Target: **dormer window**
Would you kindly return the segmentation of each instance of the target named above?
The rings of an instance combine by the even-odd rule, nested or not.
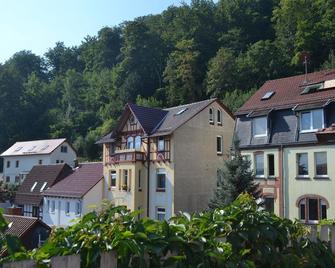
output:
[[[214,124],[214,117],[213,110],[211,107],[209,110],[209,122],[210,124]]]
[[[314,110],[301,112],[300,125],[300,131],[303,132],[314,132],[318,130],[319,129],[324,128],[324,116],[323,109],[318,109]]]
[[[263,137],[267,136],[267,117],[265,116],[261,117],[257,117],[253,119],[253,133],[254,137]]]

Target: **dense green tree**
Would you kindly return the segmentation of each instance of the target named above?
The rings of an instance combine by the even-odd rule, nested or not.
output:
[[[164,73],[164,80],[167,85],[166,87],[168,103],[171,105],[176,105],[184,103],[196,101],[200,99],[202,95],[201,80],[201,74],[199,68],[199,52],[196,47],[193,39],[189,40],[183,40],[177,43],[175,51],[170,54]]]
[[[241,194],[246,192],[253,196],[256,200],[261,197],[261,193],[258,187],[259,187],[257,183],[255,183],[254,176],[253,172],[250,167],[250,162],[241,155],[238,146],[239,142],[235,140],[234,150],[231,152],[229,160],[225,161],[223,169],[219,170],[218,175],[218,184],[217,188],[214,193],[214,197],[210,200],[209,207],[212,209],[218,208],[226,206],[230,204]]]

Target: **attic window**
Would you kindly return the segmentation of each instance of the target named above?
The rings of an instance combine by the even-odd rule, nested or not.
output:
[[[133,115],[132,114],[129,118],[129,122],[130,124],[134,124],[135,123],[135,119]]]
[[[267,91],[261,99],[262,100],[267,100],[271,98],[274,94],[276,92],[272,91],[269,91],[268,93]]]
[[[306,86],[302,92],[300,93],[302,94],[306,94],[315,92],[323,89],[324,88],[324,84],[323,82],[321,83],[315,84]]]
[[[34,182],[33,186],[31,187],[30,191],[33,192],[33,191],[36,186],[38,182]]]
[[[44,182],[40,190],[41,193],[45,188],[47,184],[47,182]]]
[[[20,150],[24,147],[21,146],[17,148],[16,147],[15,152],[21,151]]]
[[[185,112],[188,108],[184,108],[180,110],[175,114],[176,116],[180,115]]]

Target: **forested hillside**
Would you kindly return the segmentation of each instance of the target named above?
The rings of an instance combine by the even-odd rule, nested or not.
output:
[[[191,102],[215,96],[223,100],[232,110],[236,110],[250,95],[259,86],[266,80],[300,73],[304,70],[300,56],[306,52],[309,56],[309,71],[335,67],[335,0],[221,0],[217,2],[202,0],[195,0],[189,5],[185,4],[180,7],[170,7],[159,15],[139,17],[133,21],[128,21],[116,26],[103,28],[94,36],[87,36],[78,47],[66,47],[62,42],[58,43],[41,57],[27,51],[18,52],[0,66],[0,151],[15,141],[53,137],[66,137],[72,142],[80,155],[88,159],[98,159],[100,147],[93,143],[102,135],[111,130],[126,102],[136,102],[143,105],[163,107]]]

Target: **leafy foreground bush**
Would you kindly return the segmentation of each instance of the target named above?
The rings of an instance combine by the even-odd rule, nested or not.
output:
[[[29,257],[35,259],[41,264],[53,256],[59,255],[80,254],[84,267],[98,267],[100,252],[114,250],[118,253],[118,267],[162,267],[166,266],[181,267],[335,267],[335,257],[323,242],[313,243],[304,237],[307,231],[302,224],[283,219],[264,211],[259,211],[254,199],[247,195],[242,195],[228,207],[193,215],[185,213],[173,218],[168,222],[160,222],[146,218],[136,221],[139,212],[129,212],[123,207],[109,207],[99,213],[93,212],[86,215],[76,224],[66,229],[60,228],[55,230],[45,245],[36,251],[25,253],[18,253],[10,258],[17,259]]]

